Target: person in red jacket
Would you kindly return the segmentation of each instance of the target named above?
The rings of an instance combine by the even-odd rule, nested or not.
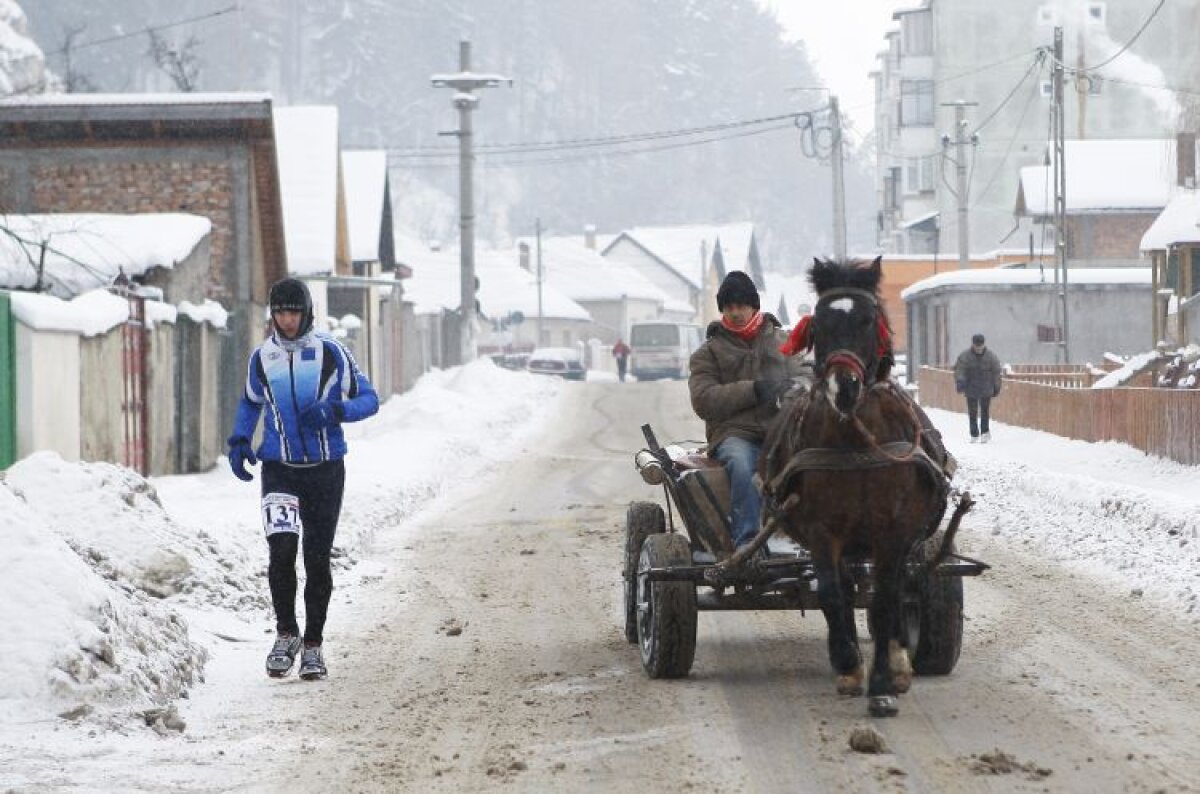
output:
[[[612,349],[612,354],[616,360],[620,383],[625,381],[628,358],[631,352],[630,348],[620,337]]]

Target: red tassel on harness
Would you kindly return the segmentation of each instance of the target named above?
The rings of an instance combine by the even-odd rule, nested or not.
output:
[[[780,346],[780,352],[787,356],[796,355],[811,348],[810,328],[812,315],[805,315],[796,325],[790,334],[786,342]],[[878,342],[877,354],[882,357],[891,351],[890,333],[884,317],[881,313],[878,318],[878,326],[877,330]]]

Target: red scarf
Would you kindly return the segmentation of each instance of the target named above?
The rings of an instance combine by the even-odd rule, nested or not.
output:
[[[810,330],[812,315],[805,315],[795,326],[788,339],[780,348],[781,353],[788,356],[797,354],[811,349],[812,345]],[[890,334],[884,319],[881,314],[878,319],[877,333],[878,337],[878,355],[882,356],[890,351]]]
[[[739,327],[733,326],[729,321],[727,317],[723,316],[721,322],[722,326],[733,334],[747,343],[751,343],[757,335],[763,323],[763,316],[760,310],[754,314],[743,326]]]

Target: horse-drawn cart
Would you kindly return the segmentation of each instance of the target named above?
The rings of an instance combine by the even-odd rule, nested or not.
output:
[[[772,536],[763,552],[745,564],[730,566],[726,562],[733,550],[730,540],[728,480],[723,467],[706,458],[700,445],[659,445],[649,425],[641,427],[648,445],[634,459],[645,482],[664,486],[666,508],[655,502],[637,501],[628,506],[623,574],[626,639],[639,646],[643,668],[652,679],[685,677],[693,665],[699,611],[780,609],[819,610],[816,572],[809,551],[780,535]],[[914,673],[930,675],[950,674],[960,656],[963,622],[963,576],[976,576],[988,568],[986,564],[955,553],[951,547],[939,556],[944,533],[939,531],[916,546],[907,560],[901,615],[903,633]],[[873,590],[872,565],[865,557],[846,557],[854,588],[853,605],[861,610],[869,605]],[[928,563],[942,556],[932,569]],[[676,516],[685,532],[676,527]]]

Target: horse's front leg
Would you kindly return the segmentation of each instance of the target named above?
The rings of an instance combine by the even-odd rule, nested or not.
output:
[[[829,558],[828,554],[820,555],[814,554],[814,569],[818,584],[818,600],[827,623],[828,633],[827,637],[829,658],[837,678],[837,690],[840,695],[862,695],[865,673],[855,631],[851,588],[841,575],[842,566]]]
[[[912,675],[906,652],[899,642],[898,635],[901,601],[901,583],[903,567],[892,559],[876,561],[875,590],[868,613],[874,645],[872,664],[868,689],[869,713],[873,716],[895,716],[898,712],[898,693],[908,690]]]

